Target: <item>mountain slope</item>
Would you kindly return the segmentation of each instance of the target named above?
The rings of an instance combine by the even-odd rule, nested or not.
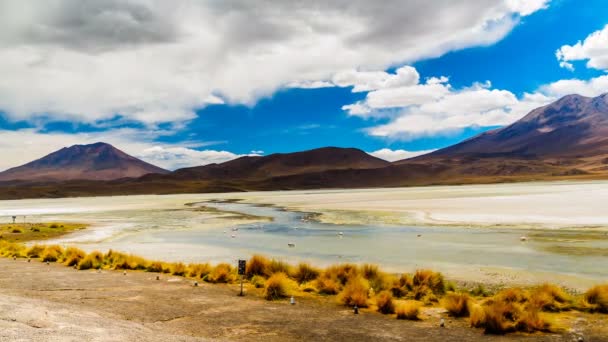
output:
[[[359,149],[349,148],[326,147],[307,151],[283,154],[279,153],[261,157],[253,156],[240,158],[220,164],[214,164],[177,170],[165,178],[194,180],[209,179],[263,179],[274,177],[341,169],[371,169],[389,166],[389,162],[372,156]]]
[[[44,157],[21,166],[10,169],[0,173],[0,181],[18,180],[37,181],[60,181],[80,179],[85,180],[109,180],[127,177],[135,178],[151,173],[167,173],[167,171],[131,156],[105,143],[96,143],[88,145],[77,145],[63,148]]]
[[[494,157],[543,159],[558,158],[591,158],[595,156],[608,154],[608,93],[595,98],[584,97],[579,95],[568,95],[551,104],[534,110],[523,118],[506,127],[483,133],[475,137],[457,144],[415,159],[420,160],[427,160],[439,157]]]

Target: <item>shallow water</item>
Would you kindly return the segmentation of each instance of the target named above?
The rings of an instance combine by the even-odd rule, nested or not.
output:
[[[232,262],[258,253],[294,262],[306,261],[323,265],[340,262],[376,263],[392,271],[411,271],[418,268],[430,268],[452,274],[493,274],[487,270],[513,270],[527,273],[574,277],[598,282],[608,279],[607,261],[608,237],[603,230],[536,229],[448,227],[390,225],[381,224],[349,225],[326,224],[307,219],[311,214],[286,211],[273,207],[236,203],[202,202],[189,207],[184,204],[212,199],[207,195],[175,195],[171,196],[138,196],[77,199],[9,201],[1,203],[0,215],[21,214],[28,213],[27,220],[33,222],[64,220],[94,223],[92,228],[65,237],[55,242],[63,244],[76,245],[86,250],[102,250],[113,249],[138,254],[148,258],[172,261],[197,262]],[[270,223],[217,217],[217,213],[196,209],[203,206],[208,206],[224,211],[231,211],[274,218]],[[525,242],[519,241],[522,235],[531,238]]]

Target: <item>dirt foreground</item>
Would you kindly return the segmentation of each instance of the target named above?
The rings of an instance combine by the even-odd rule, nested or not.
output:
[[[244,297],[238,297],[238,286],[201,284],[196,288],[190,280],[162,274],[157,281],[155,273],[110,271],[78,271],[61,265],[0,258],[0,341],[205,341],[209,340],[264,341],[304,340],[311,341],[359,341],[382,340],[409,341],[576,341],[579,336],[584,336],[584,341],[608,341],[608,329],[605,316],[580,316],[574,330],[562,334],[489,336],[478,329],[470,328],[465,320],[453,320],[436,308],[426,312],[427,318],[420,322],[403,321],[371,312],[363,312],[358,315],[330,300],[299,298],[296,305],[290,305],[288,301],[268,302],[255,293],[249,293]],[[440,317],[446,317],[447,328],[439,328]]]

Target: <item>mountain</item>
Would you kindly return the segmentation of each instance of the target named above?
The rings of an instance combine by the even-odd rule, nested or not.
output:
[[[126,178],[108,181],[75,180],[58,183],[42,183],[4,182],[0,187],[0,199],[47,197],[135,194],[156,194],[308,189],[383,187],[508,182],[542,180],[585,179],[608,179],[608,94],[593,98],[570,94],[551,104],[534,110],[520,120],[506,127],[486,132],[457,144],[425,155],[392,163],[373,157],[358,149],[330,147],[301,152],[254,157],[244,157],[224,163],[181,169],[168,174],[159,169],[141,173],[154,172],[137,178]],[[31,167],[38,161],[25,165],[35,170],[45,169],[46,164],[55,164],[54,172],[58,174],[71,168],[58,165],[71,159],[65,156],[50,157],[41,166]],[[8,178],[0,174],[0,180]]]
[[[135,178],[151,173],[168,173],[168,171],[145,162],[129,155],[108,144],[99,142],[94,144],[86,145],[77,145],[63,148],[44,157],[21,166],[10,169],[0,173],[0,181],[20,180],[29,181],[51,181],[82,180],[110,180],[128,177]]]
[[[234,179],[260,180],[274,177],[342,169],[372,169],[390,166],[389,162],[372,156],[359,149],[349,148],[326,147],[307,151],[283,154],[279,153],[266,156],[247,156],[223,163],[180,169],[162,178],[189,180],[209,180],[220,179],[225,180]]]
[[[608,154],[608,93],[594,98],[577,95],[568,95],[551,104],[534,110],[520,120],[506,127],[486,132],[457,144],[414,159],[419,161],[452,158],[520,158],[549,161],[566,160],[573,161],[577,160],[584,164]]]

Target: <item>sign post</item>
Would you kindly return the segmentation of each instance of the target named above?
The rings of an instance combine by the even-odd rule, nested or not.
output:
[[[243,276],[245,275],[246,267],[246,260],[238,260],[238,274],[240,275],[241,281],[240,293],[239,296],[244,296],[243,289]]]

